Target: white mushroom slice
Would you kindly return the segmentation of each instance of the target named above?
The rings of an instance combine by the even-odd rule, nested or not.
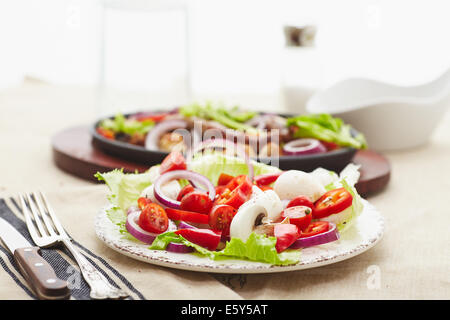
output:
[[[273,189],[282,200],[291,200],[297,196],[302,195],[309,197],[312,202],[314,202],[322,196],[326,191],[323,185],[318,182],[315,178],[308,173],[302,171],[296,170],[289,170],[280,175],[280,177],[275,181]]]
[[[253,186],[252,189],[252,193],[250,198],[252,199],[252,198],[256,197],[256,196],[264,193],[265,192],[258,187],[257,186]]]
[[[267,216],[267,211],[264,206],[260,204],[254,203],[253,205],[241,206],[236,214],[233,219],[230,226],[230,238],[238,238],[245,242],[246,242],[251,233],[254,231],[256,225],[259,225],[261,220]]]
[[[268,218],[272,220],[273,221],[277,220],[280,216],[284,208],[280,198],[279,197],[275,191],[271,190],[266,190],[260,197],[264,198],[265,204],[264,204],[266,209],[268,213]]]
[[[255,196],[241,206],[231,222],[230,229],[230,236],[239,238],[245,242],[250,234],[255,231],[255,227],[263,223],[263,221],[269,222],[277,220],[280,216],[283,209],[282,203],[277,194],[272,190],[268,190],[260,193],[257,191]]]
[[[263,191],[257,187],[254,187],[253,190],[256,188],[260,190],[253,193],[251,198],[240,207],[251,206],[255,204],[261,204],[266,209],[267,213],[267,218],[272,221],[277,220],[281,214],[284,208],[283,204],[277,194],[272,190]]]

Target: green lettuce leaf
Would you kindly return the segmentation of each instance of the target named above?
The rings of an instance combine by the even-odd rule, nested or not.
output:
[[[99,125],[100,127],[111,130],[117,133],[122,133],[132,135],[136,133],[140,134],[144,134],[148,132],[156,124],[151,120],[147,120],[141,121],[130,119],[125,118],[122,114],[118,113],[113,119],[104,119]]]
[[[286,265],[298,263],[300,259],[301,251],[299,250],[287,250],[281,253],[277,253],[275,246],[276,244],[276,238],[254,233],[251,234],[245,243],[240,239],[236,238],[232,238],[226,245],[224,249],[220,251],[211,251],[187,240],[181,236],[176,234],[173,232],[166,232],[157,237],[149,248],[155,250],[164,250],[170,242],[178,243],[182,243],[187,246],[194,248],[198,254],[208,257],[213,260],[228,258],[231,259],[244,259],[261,262],[269,263],[275,265]]]
[[[137,205],[137,200],[144,189],[152,184],[158,173],[158,166],[156,166],[143,173],[124,173],[122,169],[118,169],[105,173],[96,172],[95,177],[100,181],[104,181],[110,190],[110,194],[107,197],[112,206],[107,209],[107,215],[111,222],[119,226],[120,233],[126,234],[125,224],[126,222],[126,210],[133,205]]]
[[[288,126],[295,126],[297,129],[294,134],[295,137],[301,138],[305,137],[314,138],[328,142],[332,142],[344,147],[352,147],[358,149],[367,149],[367,143],[363,134],[358,133],[353,137],[351,126],[344,123],[342,119],[333,117],[329,114],[321,113],[323,114],[316,114],[304,115],[288,118],[287,123]]]
[[[216,186],[219,177],[221,173],[224,173],[235,176],[244,174],[248,174],[248,167],[242,158],[232,157],[226,155],[222,153],[215,152],[208,154],[200,155],[194,158],[188,165],[188,169],[204,175]],[[254,175],[256,176],[261,174],[276,173],[281,171],[279,168],[251,160],[254,170]]]
[[[278,254],[275,247],[277,239],[274,237],[270,237],[260,234],[252,233],[245,243],[240,239],[234,237],[228,242],[223,250],[218,252],[218,254],[225,256],[248,259],[254,261],[259,261],[269,263],[275,265],[286,265],[298,263],[300,259],[301,250],[286,250]]]
[[[212,103],[208,102],[204,105],[196,103],[191,104],[180,107],[179,112],[186,117],[190,117],[194,116],[208,120],[212,120],[216,121],[229,128],[237,130],[256,133],[258,131],[256,129],[250,126],[243,123],[243,122],[248,120],[257,114],[255,112],[241,111],[236,107],[232,108],[228,108],[221,106],[214,106]]]

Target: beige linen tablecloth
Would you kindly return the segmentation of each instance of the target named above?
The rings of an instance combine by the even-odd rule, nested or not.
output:
[[[448,113],[427,145],[411,150],[385,153],[392,165],[391,181],[384,191],[367,199],[381,211],[385,218],[386,228],[383,239],[369,251],[348,260],[322,267],[286,273],[259,275],[221,275],[177,270],[155,266],[131,259],[108,248],[96,237],[92,222],[99,209],[106,204],[107,186],[93,184],[60,171],[52,162],[50,138],[53,134],[69,126],[90,123],[96,119],[96,95],[94,89],[75,87],[59,87],[42,84],[29,83],[19,87],[0,92],[0,197],[38,188],[45,191],[67,230],[77,241],[105,260],[122,274],[148,299],[450,299],[450,238],[449,234],[450,212],[448,201],[450,194],[450,114]],[[0,299],[29,299],[25,292],[0,268]]]

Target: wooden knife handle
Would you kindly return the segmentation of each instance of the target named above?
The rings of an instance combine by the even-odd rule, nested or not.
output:
[[[27,248],[20,248],[15,250],[14,256],[23,275],[40,299],[49,299],[53,300],[58,299],[66,299],[70,297],[70,292],[67,281],[62,280],[58,278],[50,264],[39,254],[39,247],[31,247]]]

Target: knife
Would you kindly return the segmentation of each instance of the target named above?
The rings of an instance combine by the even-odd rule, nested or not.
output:
[[[39,254],[40,248],[32,245],[10,224],[2,218],[0,218],[0,237],[7,248],[13,255],[21,273],[40,299],[48,299],[52,300],[61,299],[65,299],[70,297],[70,292],[67,281],[62,280],[58,278],[50,264]]]

